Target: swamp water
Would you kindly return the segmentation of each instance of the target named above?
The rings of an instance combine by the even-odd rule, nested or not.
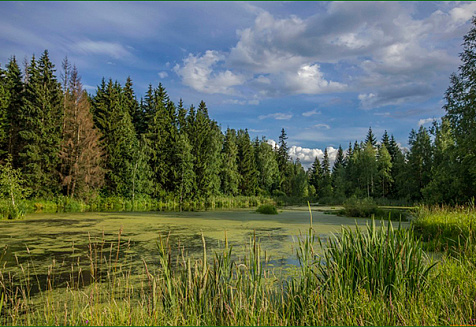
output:
[[[159,266],[157,241],[161,238],[169,238],[172,262],[179,260],[181,253],[193,259],[202,259],[204,238],[208,259],[212,260],[215,252],[220,252],[224,247],[225,237],[232,248],[234,258],[239,261],[249,253],[249,247],[253,237],[261,244],[262,256],[268,268],[283,271],[298,264],[295,251],[299,235],[307,233],[310,221],[310,216],[307,208],[291,208],[287,210],[280,210],[279,215],[263,215],[249,209],[228,211],[182,212],[121,212],[32,214],[23,220],[9,221],[0,221],[0,278],[21,284],[32,295],[52,284],[55,289],[76,283],[80,286],[86,286],[93,280],[102,281],[113,272],[126,273],[137,281],[143,279],[147,271],[153,274]],[[370,221],[366,219],[356,219],[332,215],[313,210],[313,229],[323,240],[333,233],[339,233],[341,226],[363,227]]]

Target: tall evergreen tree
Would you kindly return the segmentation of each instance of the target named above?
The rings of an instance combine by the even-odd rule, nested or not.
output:
[[[322,183],[323,174],[322,171],[321,164],[317,156],[316,156],[314,161],[311,167],[309,178],[309,183],[314,189],[316,194],[319,195],[320,191],[320,187]]]
[[[6,81],[6,86],[9,96],[7,111],[8,131],[8,144],[7,149],[12,158],[13,166],[19,166],[18,159],[18,155],[22,147],[19,138],[19,133],[20,123],[19,118],[21,115],[21,108],[23,107],[24,91],[24,85],[22,79],[22,74],[18,65],[15,57],[12,57],[6,67],[7,69],[5,75]]]
[[[419,131],[412,130],[409,137],[410,151],[407,156],[407,160],[405,176],[406,184],[406,190],[409,197],[413,200],[420,200],[422,196],[421,190],[430,182],[431,178],[432,154],[432,149],[430,136],[426,128],[420,125]]]
[[[9,125],[7,113],[8,113],[8,107],[10,99],[10,95],[7,88],[6,77],[4,71],[0,68],[0,162],[3,158],[7,158],[5,156],[8,152],[8,139]]]
[[[376,138],[372,131],[371,127],[369,127],[369,130],[365,140],[365,144],[371,143],[370,144],[374,147],[376,147],[377,143]]]
[[[278,164],[276,160],[276,156],[272,147],[267,141],[266,138],[263,137],[258,146],[256,150],[256,163],[259,174],[259,180],[258,184],[261,190],[265,190],[269,195],[273,190],[278,189],[280,180]]]
[[[19,114],[20,125],[19,130],[19,138],[23,146],[19,155],[24,175],[35,196],[46,196],[57,193],[59,189],[57,174],[59,162],[59,154],[62,132],[63,109],[61,88],[54,74],[54,65],[50,62],[48,51],[45,51],[37,62],[33,56],[28,71],[28,81],[26,85],[25,100]]]
[[[345,169],[346,161],[344,157],[344,153],[340,144],[338,150],[334,164],[332,170],[332,185],[334,196],[339,197],[345,197],[346,182]]]
[[[229,195],[237,195],[241,176],[238,170],[238,151],[236,131],[233,129],[228,128],[226,132],[223,146],[222,155],[221,182],[222,186],[221,188],[223,193]]]
[[[247,130],[239,130],[237,134],[238,154],[238,170],[241,176],[240,181],[239,187],[241,194],[246,195],[255,195],[257,187],[258,181],[258,172],[256,168],[255,158],[250,138]]]
[[[185,132],[181,132],[178,137],[177,147],[176,158],[177,169],[174,171],[175,175],[175,181],[176,185],[175,190],[179,197],[179,202],[182,208],[183,200],[189,199],[193,197],[193,193],[195,178],[195,173],[193,167],[193,163],[194,159],[192,153],[192,147]]]
[[[128,197],[132,197],[132,190],[131,186],[135,178],[134,169],[137,156],[137,149],[139,144],[128,108],[123,105],[125,104],[123,89],[119,83],[109,80],[107,84],[103,82],[99,87],[92,101],[95,124],[100,131],[102,135],[101,141],[105,151],[105,167],[106,171],[105,180],[105,191],[107,194],[124,196]]]
[[[320,185],[319,186],[319,196],[322,197],[328,197],[332,195],[332,182],[331,177],[330,162],[328,154],[327,147],[324,152],[324,155],[321,166],[322,176],[322,180]]]
[[[459,68],[458,74],[452,74],[450,78],[450,85],[445,94],[446,103],[443,108],[446,110],[446,119],[448,119],[455,142],[455,148],[457,161],[453,163],[458,166],[456,178],[460,178],[462,191],[468,199],[476,196],[476,94],[476,15],[472,20],[472,26],[470,31],[464,36],[463,51],[460,55],[462,64]]]

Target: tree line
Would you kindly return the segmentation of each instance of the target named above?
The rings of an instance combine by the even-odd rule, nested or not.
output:
[[[32,197],[50,198],[61,195],[86,199],[97,194],[134,198],[139,195],[157,198],[200,199],[220,195],[259,195],[326,198],[373,197],[435,203],[463,203],[476,195],[476,27],[473,19],[473,29],[465,36],[459,71],[450,77],[450,85],[445,95],[445,116],[428,129],[422,127],[409,133],[409,149],[402,149],[386,131],[379,142],[370,127],[365,141],[350,143],[346,152],[340,145],[332,168],[327,149],[321,162],[317,157],[307,172],[298,159],[294,160],[288,155],[287,136],[283,128],[277,146],[272,147],[264,137],[251,139],[247,130],[227,128],[224,133],[217,121],[210,119],[205,101],[185,108],[183,101],[173,103],[162,83],[155,87],[150,85],[145,95],[138,100],[129,77],[123,86],[117,81],[103,79],[94,94],[90,95],[83,88],[78,70],[64,59],[59,80],[47,49],[37,60],[34,55],[22,71],[15,57],[11,58],[5,68],[0,70],[0,164],[21,174]]]

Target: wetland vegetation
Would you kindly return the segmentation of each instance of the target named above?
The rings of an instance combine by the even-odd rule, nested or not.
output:
[[[407,150],[385,131],[379,143],[370,127],[364,142],[350,143],[346,153],[340,145],[332,167],[327,148],[306,172],[300,161],[289,156],[286,131],[282,129],[278,144],[273,148],[265,137],[252,140],[247,129],[224,131],[209,115],[205,102],[185,108],[183,102],[173,103],[162,84],[150,88],[139,102],[129,77],[124,85],[104,78],[93,95],[84,92],[77,69],[64,59],[60,84],[47,50],[37,60],[34,55],[22,73],[14,56],[0,73],[0,217],[0,244],[5,248],[0,257],[0,324],[6,325],[476,325],[476,250],[474,197],[476,193],[475,73],[476,17],[471,31],[465,36],[459,72],[451,76],[451,83],[445,95],[445,116],[428,131],[424,126],[410,132]],[[284,208],[308,202],[344,206],[329,208]],[[279,207],[279,215],[261,215],[255,211],[274,214]],[[339,217],[333,213],[339,213],[358,218]]]

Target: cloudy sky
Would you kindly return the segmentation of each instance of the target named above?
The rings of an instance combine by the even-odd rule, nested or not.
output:
[[[13,54],[20,61],[48,50],[59,71],[61,61],[66,55],[76,65],[89,92],[93,92],[103,77],[124,82],[128,75],[132,78],[138,97],[142,97],[149,83],[155,86],[162,81],[173,101],[183,100],[187,106],[203,100],[207,103],[210,114],[224,128],[248,128],[252,137],[265,135],[269,139],[277,140],[282,127],[286,129],[292,156],[308,163],[326,147],[348,146],[349,141],[363,140],[370,125],[379,139],[386,129],[405,147],[410,129],[430,125],[432,120],[443,116],[443,96],[449,82],[449,75],[457,70],[463,37],[471,27],[471,17],[476,11],[476,2],[210,2],[0,2],[0,63],[3,67]]]

